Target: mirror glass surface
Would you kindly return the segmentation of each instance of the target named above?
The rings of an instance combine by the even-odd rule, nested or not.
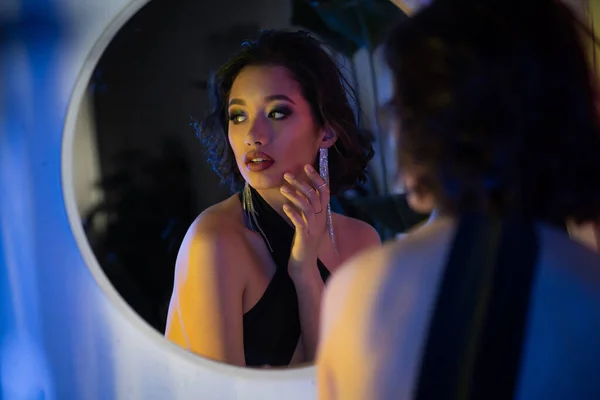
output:
[[[401,197],[382,188],[381,172],[393,164],[393,152],[388,152],[387,160],[381,160],[378,144],[390,140],[378,122],[378,88],[386,85],[374,73],[382,64],[380,51],[364,47],[364,31],[356,30],[348,11],[352,4],[336,6],[297,0],[277,0],[213,2],[155,0],[148,3],[122,27],[106,49],[96,67],[79,107],[73,143],[73,182],[77,207],[86,236],[100,266],[118,293],[143,320],[157,331],[188,350],[218,361],[263,368],[298,367],[312,362],[300,338],[296,339],[289,358],[271,363],[268,357],[249,355],[248,347],[241,360],[216,347],[231,343],[227,331],[232,325],[222,317],[210,316],[223,309],[193,306],[194,302],[216,301],[218,291],[236,291],[236,276],[245,274],[247,287],[240,291],[237,330],[247,328],[249,315],[267,300],[277,305],[279,299],[273,279],[280,266],[273,262],[269,240],[263,240],[256,230],[242,235],[241,246],[247,246],[246,258],[227,270],[233,275],[220,278],[204,273],[189,294],[174,301],[174,294],[193,279],[194,268],[184,266],[205,265],[198,258],[209,250],[200,251],[192,261],[189,250],[197,240],[197,217],[208,209],[236,207],[240,210],[238,224],[245,227],[241,192],[221,183],[198,136],[197,126],[210,111],[209,86],[210,75],[235,54],[243,42],[258,38],[263,29],[306,30],[327,44],[329,57],[336,64],[356,97],[347,97],[361,135],[371,138],[376,154],[370,162],[365,183],[330,199],[335,222],[338,214],[374,227],[385,240],[426,218],[410,211]],[[310,102],[303,111],[292,96],[302,92],[283,70],[259,68],[258,72],[233,88],[245,102],[239,111],[250,118],[258,108],[251,98],[252,84],[263,78],[267,87],[276,80],[273,90],[288,93],[294,118],[310,117]],[[361,10],[368,26],[382,30],[404,16],[389,0],[373,1],[379,8]],[[200,321],[204,318],[223,323],[213,349],[198,350],[189,335],[216,335]],[[273,122],[278,114],[289,112],[280,103],[264,105],[269,126],[291,122]],[[257,326],[256,337],[272,331],[268,314]],[[332,270],[341,260],[324,255],[322,261]],[[368,36],[381,41],[382,35],[372,28]],[[274,218],[285,219],[281,210],[273,206]],[[342,230],[336,233],[342,247],[347,233]],[[217,226],[225,226],[230,221],[217,219]],[[288,156],[274,150],[273,158]],[[322,131],[316,128],[310,133],[317,137]],[[299,132],[291,124],[286,132]],[[219,232],[208,229],[209,236]]]

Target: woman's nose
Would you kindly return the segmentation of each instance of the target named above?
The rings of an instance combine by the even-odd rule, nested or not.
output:
[[[263,139],[262,139],[257,135],[252,132],[249,132],[245,139],[245,141],[248,146],[257,145],[263,145],[265,144]]]
[[[258,117],[253,123],[250,128],[246,136],[245,141],[248,146],[258,145],[262,146],[266,145],[269,141],[268,127]]]

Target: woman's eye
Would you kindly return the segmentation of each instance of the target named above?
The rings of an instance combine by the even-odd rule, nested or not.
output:
[[[273,119],[278,120],[284,119],[292,113],[288,110],[282,109],[277,109],[271,111],[268,116]]]
[[[238,113],[236,114],[231,114],[229,118],[229,119],[232,123],[237,124],[244,122],[246,120],[246,116],[244,114]]]

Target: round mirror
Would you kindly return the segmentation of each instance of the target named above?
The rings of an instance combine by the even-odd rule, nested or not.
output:
[[[87,37],[90,48],[80,47],[76,50],[87,54],[73,90],[65,123],[62,148],[62,178],[66,209],[76,243],[104,298],[95,297],[89,311],[94,323],[104,325],[101,335],[93,334],[98,347],[109,351],[98,354],[105,369],[116,368],[114,376],[88,377],[98,385],[110,384],[116,392],[106,398],[122,396],[145,398],[188,398],[192,396],[218,398],[279,398],[282,392],[299,399],[315,397],[312,367],[275,370],[239,368],[200,357],[163,338],[172,286],[176,255],[186,230],[199,212],[229,195],[209,166],[190,124],[190,116],[202,116],[207,108],[206,82],[210,73],[244,40],[256,36],[262,28],[278,26],[291,12],[291,3],[273,1],[251,7],[240,1],[237,13],[231,13],[231,2],[216,8],[203,2],[189,1],[174,6],[167,1],[114,2],[113,17],[95,39]],[[79,27],[92,22],[92,2],[78,5]],[[87,281],[79,290],[81,302],[96,294]],[[96,350],[88,346],[84,356],[91,356]]]
[[[269,370],[240,368],[200,357],[163,338],[168,287],[173,279],[173,256],[179,243],[171,238],[180,236],[187,219],[227,194],[198,155],[201,148],[189,132],[189,115],[200,117],[206,109],[205,84],[210,68],[216,67],[241,40],[252,38],[263,28],[303,27],[337,48],[329,55],[353,66],[344,71],[352,83],[371,81],[374,76],[372,48],[361,56],[361,45],[376,44],[396,10],[387,0],[368,2],[376,6],[363,9],[366,24],[355,24],[357,2],[342,3],[270,0],[203,5],[195,0],[172,5],[165,1],[113,0],[99,7],[94,0],[8,3],[9,22],[15,19],[16,34],[4,37],[2,53],[10,56],[3,73],[3,110],[16,105],[18,113],[2,113],[1,123],[9,128],[2,137],[2,162],[0,168],[3,177],[2,215],[16,218],[3,219],[1,255],[6,264],[2,272],[2,342],[0,346],[3,397],[94,398],[278,398],[284,391],[287,398],[314,398],[313,368],[304,366]],[[359,92],[361,104],[372,119],[375,114],[368,106],[374,95],[367,89]],[[133,260],[156,266],[158,260],[167,269],[120,268]],[[172,200],[154,196],[164,184],[174,195]],[[353,203],[341,198],[331,207],[348,208]],[[337,14],[336,30],[323,23]],[[212,52],[209,63],[199,65],[204,52]],[[168,79],[159,72],[166,67],[171,67]],[[148,222],[142,216],[158,210]],[[197,50],[190,48],[201,43],[209,45]],[[142,241],[153,252],[143,253]],[[171,181],[160,174],[178,175]],[[205,182],[200,189],[191,183]],[[369,79],[360,76],[369,69]]]
[[[257,38],[263,29],[305,29],[331,46],[328,57],[338,64],[351,86],[357,82],[356,54],[361,45],[352,32],[336,31],[323,24],[324,17],[335,18],[350,27],[346,6],[337,10],[325,2],[265,0],[259,2],[231,1],[223,4],[191,1],[174,3],[164,0],[114,2],[114,19],[93,38],[87,37],[87,46],[96,41],[82,66],[70,100],[62,144],[62,179],[68,217],[75,240],[104,297],[95,300],[108,327],[101,340],[111,351],[119,370],[120,390],[135,391],[142,397],[157,397],[153,391],[139,389],[141,376],[152,381],[152,388],[161,387],[161,397],[191,396],[221,393],[224,398],[274,398],[284,391],[290,396],[304,399],[314,397],[313,370],[302,358],[268,369],[242,368],[216,361],[181,341],[175,344],[167,340],[170,318],[181,324],[173,302],[177,260],[189,229],[198,215],[211,206],[231,197],[229,187],[221,185],[207,158],[193,126],[209,112],[208,82],[211,73],[237,51],[245,40]],[[370,36],[381,37],[383,15],[388,25],[394,21],[394,5],[386,0],[379,0],[379,6],[364,11],[369,26],[377,26]],[[93,20],[91,2],[77,7],[79,28]],[[353,209],[347,198],[332,198],[332,207],[341,212]],[[79,42],[78,52],[86,55],[89,49]],[[370,94],[361,93],[360,100],[368,99]]]

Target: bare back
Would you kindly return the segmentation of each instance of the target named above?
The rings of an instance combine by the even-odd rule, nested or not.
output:
[[[414,391],[433,307],[455,229],[455,223],[452,219],[440,218],[382,249],[369,252],[342,269],[332,282],[326,295],[321,347],[318,362],[320,399],[410,399]],[[541,246],[537,277],[534,284],[521,375],[517,398],[529,399],[600,398],[600,389],[592,372],[600,355],[600,257],[552,228],[539,225],[538,230]]]

